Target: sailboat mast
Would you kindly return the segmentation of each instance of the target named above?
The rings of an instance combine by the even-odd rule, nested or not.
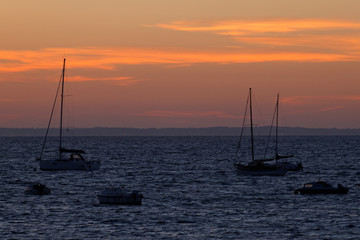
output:
[[[62,146],[62,131],[63,113],[63,109],[64,87],[65,69],[65,63],[66,59],[64,58],[63,64],[62,77],[62,83],[61,98],[61,102],[60,119],[60,132],[59,136],[60,138],[59,145],[60,143],[59,150],[59,160],[63,159],[62,158],[62,150],[61,152]]]
[[[277,94],[276,110],[276,133],[275,148],[275,155],[276,153],[275,157],[277,160],[278,152],[278,122],[279,106],[279,94]]]
[[[250,103],[250,120],[251,136],[251,145],[252,157],[252,161],[254,161],[254,148],[253,133],[253,124],[252,109],[252,103],[251,88],[249,89]]]

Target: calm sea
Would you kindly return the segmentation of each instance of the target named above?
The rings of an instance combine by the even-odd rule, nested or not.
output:
[[[70,171],[52,172],[39,171],[37,161],[43,138],[22,137],[0,138],[0,173],[2,187],[0,189],[0,239],[262,239],[360,239],[360,136],[327,136],[325,137],[280,137],[280,153],[296,155],[292,161],[301,161],[304,167],[304,172],[290,172],[281,177],[262,177],[236,176],[233,164],[238,138],[232,137],[80,137],[65,140],[67,146],[75,148],[80,146],[87,151],[87,158],[101,160],[101,170],[93,172]],[[95,194],[108,186],[123,186],[130,190],[140,190],[144,196],[143,204],[139,206],[113,206],[99,205]],[[293,195],[294,189],[300,187],[303,183],[322,179],[334,184],[340,183],[351,188],[347,195]],[[24,196],[24,190],[31,182],[42,182],[52,189],[52,194],[47,196]]]

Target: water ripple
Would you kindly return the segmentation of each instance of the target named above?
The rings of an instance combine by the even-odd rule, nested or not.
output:
[[[241,177],[236,175],[232,165],[237,143],[237,137],[92,137],[74,138],[73,143],[81,143],[83,148],[87,150],[89,158],[102,160],[101,170],[94,172],[46,172],[38,170],[36,159],[40,151],[42,138],[0,138],[0,175],[3,185],[0,191],[0,232],[3,239],[196,239],[356,239],[360,234],[359,214],[360,185],[359,147],[360,137],[329,137],[281,137],[281,148],[285,149],[296,156],[296,161],[301,161],[305,168],[303,172],[288,173],[283,177]],[[99,205],[95,195],[104,188],[110,186],[123,186],[141,191],[144,197],[142,206],[113,206]],[[321,179],[351,187],[348,195],[305,196],[293,194],[294,189],[309,181]],[[23,192],[26,186],[34,182],[43,182],[52,189],[52,194],[47,196],[26,196]]]

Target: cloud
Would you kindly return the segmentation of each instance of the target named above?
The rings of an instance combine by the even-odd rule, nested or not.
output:
[[[117,83],[116,84],[116,85],[127,86],[129,86],[137,82],[142,81],[131,77],[110,77],[94,78],[82,76],[70,76],[72,77],[67,77],[67,80],[73,82],[86,82],[99,81],[104,82],[104,81]]]
[[[192,117],[196,118],[209,117],[213,117],[225,119],[237,119],[241,118],[241,117],[224,113],[224,112],[215,111],[211,112],[184,112],[176,111],[158,110],[154,110],[150,111],[147,111],[139,115],[145,116],[158,117],[180,117],[187,118]]]
[[[344,109],[346,107],[342,106],[334,106],[330,107],[326,107],[319,110],[322,112],[326,112],[338,110],[340,109]]]
[[[360,96],[344,96],[343,99],[346,100],[360,101]]]
[[[258,33],[273,33],[298,32],[312,30],[322,30],[326,31],[340,29],[351,29],[355,30],[360,28],[360,23],[355,22],[331,20],[313,19],[256,19],[254,20],[230,20],[208,21],[178,21],[168,24],[156,24],[151,26],[181,31],[208,32],[214,32],[218,34],[236,36],[252,35]]]
[[[295,96],[291,97],[283,97],[280,99],[280,103],[282,104],[295,106],[293,105],[302,105],[307,104],[312,101],[315,99],[313,98],[318,98],[320,97],[308,96]]]
[[[295,112],[299,114],[304,114],[304,112],[330,112],[339,110],[347,108],[344,106],[349,106],[350,102],[356,101],[360,101],[360,96],[296,96],[292,97],[286,97],[279,100],[284,107],[288,106],[288,111],[294,111],[291,109],[297,109]]]
[[[339,53],[303,53],[294,51],[288,52],[246,52],[241,49],[237,50],[224,48],[223,50],[211,50],[167,49],[115,48],[82,48],[80,49],[67,49],[68,63],[72,69],[79,68],[103,69],[108,71],[115,70],[117,66],[126,64],[129,65],[152,64],[164,64],[167,66],[183,66],[200,63],[216,63],[220,64],[239,63],[250,63],[276,61],[305,61],[318,62],[341,61],[352,61],[357,60],[357,57]],[[0,50],[0,55],[12,61],[6,63],[0,64],[0,71],[5,72],[21,72],[46,69],[51,70],[62,68],[61,59],[62,53],[59,53],[60,49],[42,49],[37,51],[11,51]]]
[[[285,50],[289,51],[289,47],[293,47],[290,50],[298,52],[318,52],[318,53],[335,51],[336,55],[346,54],[350,59],[359,59],[360,47],[360,22],[355,22],[338,20],[310,19],[257,19],[253,20],[230,20],[208,21],[179,21],[167,24],[156,24],[151,26],[154,27],[178,31],[193,32],[209,32],[218,35],[226,36],[232,39],[246,47],[260,48],[264,50],[281,52]]]
[[[291,97],[285,97],[280,99],[281,104],[292,105],[303,105],[321,103],[325,102],[338,101],[358,101],[360,100],[360,96],[295,96]]]
[[[120,65],[159,64],[170,66],[187,66],[199,63],[214,63],[218,64],[239,63],[249,63],[279,61],[308,62],[360,61],[360,23],[348,21],[315,19],[256,19],[254,20],[190,21],[181,21],[165,24],[157,24],[145,27],[160,28],[170,30],[186,32],[200,32],[209,33],[233,40],[232,46],[227,41],[222,47],[214,48],[203,43],[202,49],[188,48],[129,48],[119,47],[115,48],[97,47],[67,48],[53,48],[34,50],[0,50],[0,71],[7,72],[13,72],[30,71],[40,69],[56,69],[61,67],[61,57],[67,56],[72,68],[90,68],[101,69],[109,71],[114,70]]]

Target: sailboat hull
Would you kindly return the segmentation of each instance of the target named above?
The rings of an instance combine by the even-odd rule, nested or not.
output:
[[[48,171],[67,170],[82,170],[87,171],[98,170],[100,167],[100,163],[99,161],[95,161],[75,160],[40,160],[39,165],[40,163],[40,170]]]
[[[281,176],[285,175],[287,171],[286,170],[282,168],[269,166],[265,167],[257,167],[245,165],[237,164],[235,166],[237,175],[242,176]]]

